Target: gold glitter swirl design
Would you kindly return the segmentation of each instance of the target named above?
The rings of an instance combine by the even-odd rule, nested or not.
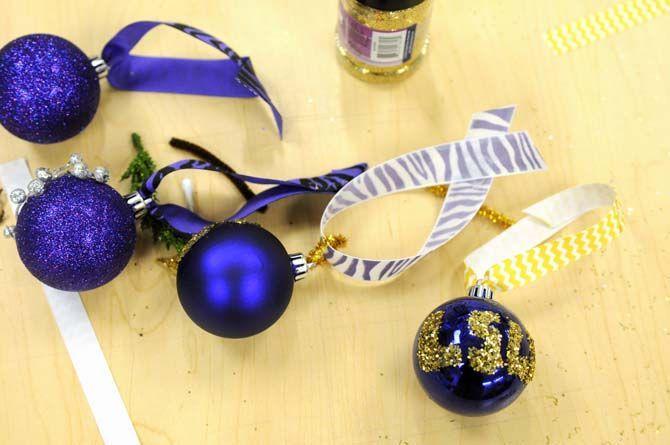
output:
[[[533,339],[528,334],[529,350],[529,355],[526,357],[521,357],[519,353],[524,334],[520,325],[513,321],[509,320],[509,339],[506,353],[507,357],[507,370],[510,375],[517,376],[524,384],[528,384],[533,379],[535,372],[535,348]]]
[[[495,323],[500,323],[501,319],[499,314],[491,311],[480,311],[476,310],[471,312],[468,318],[468,324],[471,334],[483,340],[483,344],[481,348],[470,347],[468,350],[468,358],[470,366],[474,370],[487,375],[491,375],[504,366],[504,364],[501,353],[502,335],[498,329],[490,324]]]
[[[420,368],[425,372],[430,372],[437,371],[445,367],[456,367],[462,365],[462,353],[460,348],[454,344],[450,344],[447,348],[439,343],[439,331],[444,315],[444,311],[435,311],[428,316],[421,325],[417,348],[417,357]]]
[[[517,221],[486,205],[482,205],[477,214],[479,216],[489,220],[492,224],[498,225],[504,229],[511,227]],[[433,186],[427,188],[428,191],[438,197],[445,198],[448,188],[444,185],[439,185]]]

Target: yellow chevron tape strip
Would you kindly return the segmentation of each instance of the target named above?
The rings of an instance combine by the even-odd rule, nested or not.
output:
[[[561,26],[551,29],[544,34],[544,38],[548,45],[559,55],[588,45],[609,36],[639,25],[659,16],[670,12],[670,0],[629,0],[617,4],[605,10]]]
[[[597,223],[575,234],[563,236],[540,245],[530,250],[506,259],[490,268],[485,274],[483,278],[478,278],[474,271],[468,267],[465,273],[466,289],[482,281],[494,290],[501,291],[506,291],[532,282],[552,271],[556,271],[579,259],[596,251],[603,249],[621,234],[624,225],[623,214],[619,203],[615,202],[606,215]]]

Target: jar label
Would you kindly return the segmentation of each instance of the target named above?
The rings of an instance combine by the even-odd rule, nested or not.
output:
[[[371,28],[357,21],[340,5],[339,30],[339,42],[344,48],[361,61],[370,65],[383,67],[399,65],[407,61],[412,57],[417,29],[416,24],[404,29],[396,31],[382,31]]]

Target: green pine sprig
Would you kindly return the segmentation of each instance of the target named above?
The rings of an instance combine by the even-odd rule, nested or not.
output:
[[[130,179],[130,186],[131,192],[138,190],[145,181],[153,174],[156,169],[156,164],[142,144],[141,137],[136,133],[132,133],[131,138],[133,146],[137,152],[125,172],[121,175],[121,180],[125,180]],[[166,223],[155,218],[150,215],[146,215],[142,220],[140,226],[142,230],[151,230],[154,243],[158,244],[162,244],[168,249],[173,248],[180,253],[187,241]]]
[[[136,156],[133,159],[126,170],[121,176],[121,180],[131,179],[131,191],[136,191],[153,173],[156,169],[155,163],[142,144],[141,137],[136,133],[132,133],[131,138],[132,144],[137,152]]]

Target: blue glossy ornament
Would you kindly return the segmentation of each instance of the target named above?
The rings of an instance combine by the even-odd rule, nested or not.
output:
[[[423,388],[431,399],[449,411],[468,416],[479,416],[494,413],[508,406],[519,396],[533,376],[535,363],[535,355],[533,342],[523,325],[515,315],[493,300],[475,297],[463,297],[448,302],[438,307],[424,320],[415,340],[413,356],[415,372]]]
[[[260,333],[276,322],[286,310],[292,296],[294,277],[289,256],[281,242],[272,234],[259,226],[253,224],[228,222],[219,224],[206,231],[187,251],[180,261],[177,274],[177,288],[180,301],[186,313],[201,328],[215,335],[230,338],[248,337]]]
[[[91,179],[80,179],[68,174],[46,182],[44,192],[39,196],[30,197],[21,207],[14,232],[19,256],[29,271],[41,282],[57,289],[68,291],[84,291],[98,287],[110,281],[124,269],[133,254],[136,238],[134,215],[131,209],[121,195],[109,186]]]
[[[10,132],[20,138],[31,142],[43,144],[55,143],[71,138],[79,133],[88,125],[95,115],[100,100],[100,86],[97,74],[88,57],[76,46],[63,38],[46,34],[32,34],[15,39],[0,49],[0,123]]]

